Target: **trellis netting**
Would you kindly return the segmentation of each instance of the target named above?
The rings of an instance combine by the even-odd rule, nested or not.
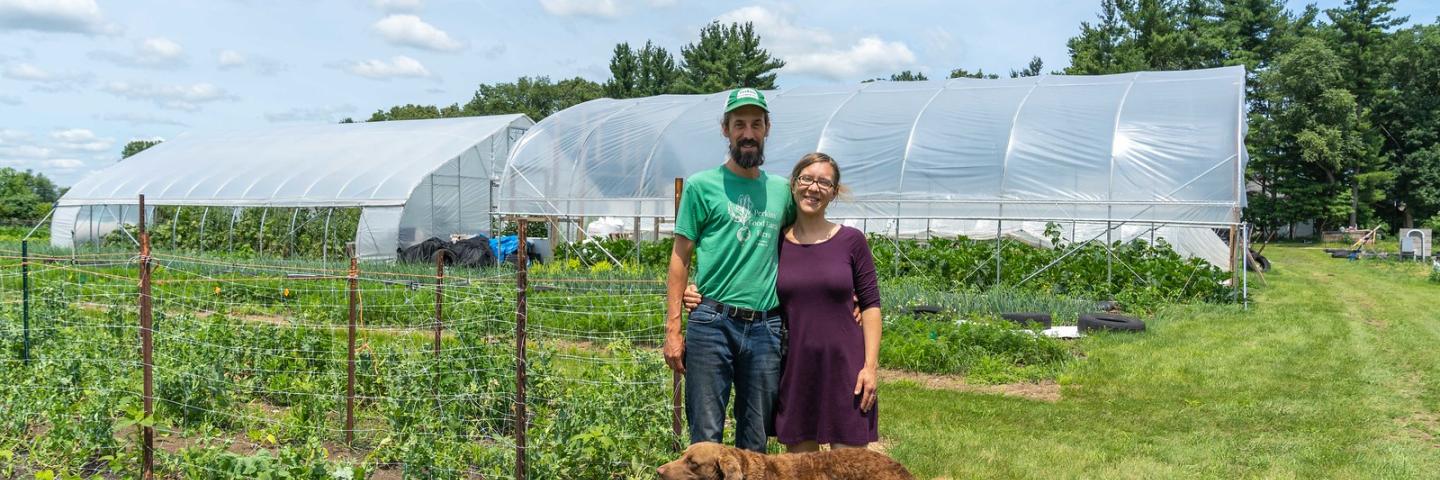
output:
[[[514,115],[346,124],[292,125],[259,129],[245,129],[186,133],[89,175],[76,184],[60,200],[51,229],[51,244],[60,248],[97,239],[124,223],[135,223],[138,196],[144,193],[148,205],[222,209],[209,215],[232,215],[232,208],[273,207],[360,207],[362,211],[355,237],[360,257],[370,259],[394,258],[395,248],[436,236],[488,233],[491,223],[493,186],[509,148],[533,123],[527,116]]]
[[[849,193],[831,207],[829,215],[870,231],[898,236],[959,234],[989,239],[998,234],[1043,243],[1045,227],[1054,223],[1070,241],[1164,238],[1179,251],[1228,269],[1229,249],[1212,229],[1236,227],[1246,202],[1243,186],[1245,125],[1244,67],[1092,76],[1051,75],[1011,79],[970,79],[801,87],[766,92],[773,124],[765,146],[767,172],[785,175],[806,152],[823,151],[839,161]],[[644,217],[653,222],[673,214],[673,180],[723,163],[727,146],[720,127],[726,91],[707,95],[666,95],[634,99],[589,101],[553,115],[533,127],[512,152],[500,182],[499,208],[504,213],[573,217]]]

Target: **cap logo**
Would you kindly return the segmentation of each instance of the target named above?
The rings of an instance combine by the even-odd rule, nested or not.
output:
[[[746,98],[754,99],[758,99],[759,95],[757,91],[751,88],[745,88],[737,91],[736,96],[737,99]]]

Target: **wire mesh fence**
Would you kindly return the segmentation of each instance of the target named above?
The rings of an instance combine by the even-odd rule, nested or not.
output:
[[[623,274],[571,277],[537,272],[523,290],[516,283],[526,278],[513,268],[446,270],[432,266],[362,264],[355,272],[334,264],[231,259],[157,252],[151,256],[153,410],[146,415],[140,301],[142,254],[119,252],[22,255],[17,245],[0,245],[0,409],[11,413],[0,422],[0,476],[26,476],[48,470],[78,475],[139,476],[146,474],[144,429],[153,429],[154,475],[164,478],[250,477],[281,472],[300,478],[623,478],[647,476],[672,453],[670,376],[654,347],[662,339],[663,287],[657,279]],[[21,310],[32,308],[28,326]]]

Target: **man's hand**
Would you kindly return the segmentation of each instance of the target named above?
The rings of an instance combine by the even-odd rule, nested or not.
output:
[[[676,333],[672,334],[667,334],[663,346],[663,355],[668,366],[674,371],[680,374],[685,374],[685,369],[684,362],[685,344],[683,334]]]
[[[702,301],[703,297],[695,284],[689,284],[683,295],[683,302],[687,310],[694,310]]]
[[[862,368],[857,377],[854,394],[860,397],[860,408],[862,412],[869,412],[876,402],[877,374],[877,369],[873,368]]]
[[[667,365],[675,372],[681,374],[685,373],[684,357],[685,349],[683,327],[684,312],[685,310],[683,302],[688,281],[689,261],[694,249],[694,243],[683,236],[676,236],[674,241],[667,273],[666,289],[665,338],[663,348],[663,352]]]

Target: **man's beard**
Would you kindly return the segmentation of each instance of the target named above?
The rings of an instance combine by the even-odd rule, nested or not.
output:
[[[735,144],[732,144],[730,148],[730,158],[734,160],[740,167],[748,169],[763,165],[764,161],[764,155],[763,146],[758,142],[751,140],[743,140]],[[741,147],[753,146],[754,150],[750,152],[743,151]]]

